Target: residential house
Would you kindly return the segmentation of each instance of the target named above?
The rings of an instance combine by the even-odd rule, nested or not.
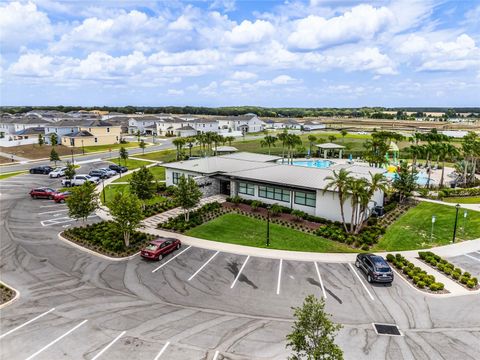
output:
[[[102,120],[91,120],[89,121],[82,121],[80,127],[76,131],[62,136],[62,145],[69,147],[78,147],[87,146],[106,145],[119,143],[121,135],[121,127],[117,125],[113,126],[110,122]]]
[[[224,118],[218,118],[218,127],[222,130],[235,131],[239,131],[245,133],[259,132],[263,130],[265,126],[265,122],[259,119],[257,115],[249,113],[244,115],[226,117]]]
[[[318,122],[311,121],[307,121],[303,123],[303,130],[306,131],[311,131],[325,129],[326,127],[326,125],[322,123]]]
[[[189,137],[197,135],[197,130],[191,126],[190,125],[186,125],[174,130],[175,135],[179,137]]]
[[[197,119],[191,120],[186,123],[193,128],[199,133],[213,132],[218,133],[219,131],[219,123],[216,119],[208,118],[199,118]]]

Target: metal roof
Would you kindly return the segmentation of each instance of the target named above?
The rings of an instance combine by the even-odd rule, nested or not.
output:
[[[222,156],[223,158],[240,160],[258,162],[270,162],[279,160],[282,158],[281,156],[262,154],[246,152],[239,152],[237,153],[225,155]]]
[[[318,144],[314,145],[322,149],[343,149],[346,147],[341,145],[333,143],[324,143],[322,144]]]

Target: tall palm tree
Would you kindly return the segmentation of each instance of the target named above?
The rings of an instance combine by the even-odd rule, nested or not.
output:
[[[325,178],[326,181],[329,181],[323,189],[323,193],[331,189],[336,190],[338,194],[340,205],[340,209],[342,221],[345,231],[349,232],[348,231],[346,221],[345,223],[344,205],[346,198],[350,176],[350,172],[344,169],[340,169],[338,172],[333,169],[333,175]]]
[[[288,136],[288,132],[284,129],[285,130],[276,137],[282,142],[282,163],[284,162],[285,154],[285,150],[286,140]]]
[[[277,137],[269,135],[266,135],[260,142],[261,147],[268,147],[268,152],[269,156],[271,153],[271,149],[272,145],[274,147],[277,140],[278,140]]]
[[[175,138],[172,142],[173,146],[174,144],[176,148],[176,160],[179,160],[181,151],[183,146],[185,143],[185,139],[181,138]]]
[[[439,186],[441,189],[443,186],[444,178],[445,162],[447,158],[449,159],[458,157],[460,154],[459,150],[456,147],[449,143],[443,143],[440,149],[440,156],[442,163],[442,168],[440,181]]]
[[[354,233],[356,230],[356,226],[358,222],[359,215],[361,211],[360,207],[366,196],[366,192],[367,182],[364,178],[355,178],[350,176],[347,182],[346,190],[350,198],[351,208],[350,233]]]
[[[366,181],[364,191],[361,191],[359,195],[360,201],[361,216],[357,222],[355,233],[358,234],[363,227],[367,219],[368,215],[368,205],[374,196],[376,192],[380,191],[385,192],[387,191],[388,184],[387,180],[383,174],[379,173],[374,174],[370,173],[370,179]]]
[[[225,138],[226,140],[229,144],[230,147],[232,145],[232,141],[233,141],[236,139],[232,136],[228,136]]]
[[[194,145],[197,140],[195,137],[187,137],[186,139],[185,137],[185,142],[188,146],[189,150],[189,157],[193,156],[192,155],[192,149]]]
[[[301,146],[302,142],[300,136],[299,136],[295,134],[288,134],[285,141],[285,144],[287,148],[287,163],[293,163],[293,148],[294,150],[296,146]]]
[[[313,144],[315,144],[317,140],[317,137],[313,135],[309,135],[307,139],[308,139],[309,143],[309,153],[310,157],[312,153],[312,148]]]

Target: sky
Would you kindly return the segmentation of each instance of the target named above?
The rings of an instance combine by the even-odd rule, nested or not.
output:
[[[350,107],[373,106],[398,107],[429,106],[451,107],[480,106],[480,0],[380,0],[372,1],[314,0],[264,1],[220,0],[207,1],[99,0],[56,1],[50,0],[2,1],[0,5],[0,105],[162,106],[168,105],[217,106],[246,105],[272,107]]]

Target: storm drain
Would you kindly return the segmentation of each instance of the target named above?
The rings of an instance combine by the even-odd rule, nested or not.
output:
[[[383,324],[373,323],[373,326],[375,330],[378,335],[400,336],[402,336],[402,334],[396,325],[388,324]]]

